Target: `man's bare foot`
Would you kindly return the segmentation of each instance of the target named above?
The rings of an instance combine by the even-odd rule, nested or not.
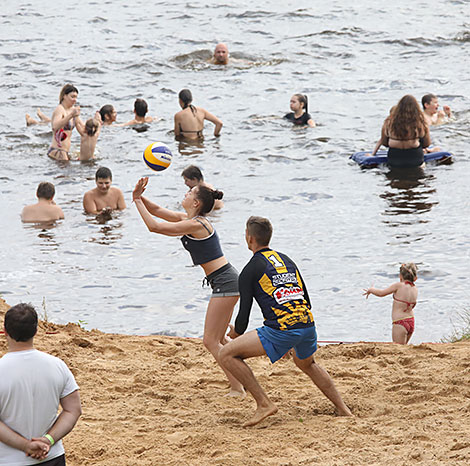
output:
[[[38,122],[28,114],[26,114],[25,117],[27,126],[34,125],[32,124],[37,124]]]
[[[336,409],[337,415],[340,416],[353,416],[353,415],[349,408],[345,405],[341,409],[339,408]]]
[[[248,427],[253,426],[257,424],[269,416],[275,414],[278,410],[278,408],[272,403],[270,403],[267,407],[259,408],[257,408],[254,415],[250,420],[243,424],[243,427]]]
[[[44,114],[39,107],[37,110],[37,114],[41,121],[45,123],[48,123],[52,120]]]
[[[242,388],[240,392],[240,390],[230,389],[229,393],[228,393],[224,396],[231,397],[240,397],[238,398],[243,399],[246,397],[246,393],[244,389]]]

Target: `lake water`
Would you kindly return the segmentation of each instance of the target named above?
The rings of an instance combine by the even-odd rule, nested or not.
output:
[[[164,206],[177,210],[186,190],[180,172],[190,163],[203,168],[206,180],[225,192],[225,208],[213,217],[227,257],[240,271],[251,255],[244,242],[244,224],[249,215],[269,216],[274,226],[273,247],[291,256],[301,269],[310,294],[321,340],[390,341],[392,297],[363,299],[362,289],[371,285],[386,287],[398,279],[399,263],[412,260],[419,265],[419,302],[415,311],[418,326],[411,342],[436,341],[451,333],[460,313],[469,307],[469,163],[470,81],[467,69],[470,32],[468,1],[433,0],[426,2],[359,0],[350,4],[342,1],[226,2],[110,2],[7,1],[0,16],[0,210],[1,251],[0,292],[10,305],[25,300],[41,309],[44,300],[49,320],[60,323],[75,322],[109,332],[137,334],[161,333],[200,337],[210,290],[201,288],[203,272],[192,265],[179,240],[149,233],[131,202],[131,190],[140,176],[151,176],[147,196]],[[455,121],[432,130],[432,137],[455,156],[450,166],[430,165],[420,172],[399,179],[386,168],[363,170],[347,159],[352,152],[371,149],[379,137],[382,121],[399,98],[410,92],[419,98],[430,91],[455,111]],[[90,164],[53,162],[45,155],[52,135],[48,126],[25,127],[24,113],[34,114],[38,106],[49,116],[57,104],[60,87],[70,81],[78,87],[82,116],[87,117],[109,102],[118,110],[118,123],[131,119],[134,99],[142,96],[149,104],[150,114],[161,118],[141,134],[130,128],[104,128],[98,142],[98,159]],[[172,130],[174,112],[178,111],[177,92],[190,87],[196,103],[223,119],[222,137],[215,139],[208,124],[200,147],[175,143]],[[103,225],[82,212],[82,194],[94,186],[94,174],[99,164],[112,168],[115,185],[123,189],[129,208]],[[19,215],[24,204],[34,203],[37,184],[47,179],[56,185],[56,200],[67,218],[51,229],[22,224]],[[290,95],[306,92],[317,128],[294,128],[279,117],[288,112]],[[150,142],[165,141],[175,154],[171,167],[163,173],[153,173],[142,163],[141,152]],[[227,43],[236,62],[226,67],[211,66],[205,61],[219,40]],[[260,311],[254,306],[250,328],[261,323]],[[80,140],[75,131],[71,142],[76,151]]]

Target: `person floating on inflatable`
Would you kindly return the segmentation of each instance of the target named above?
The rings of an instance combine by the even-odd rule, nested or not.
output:
[[[404,344],[408,343],[414,331],[414,317],[413,310],[417,302],[418,290],[415,284],[417,277],[417,266],[413,263],[401,264],[399,276],[400,281],[383,290],[371,287],[363,291],[367,299],[370,294],[380,297],[383,297],[393,293],[392,318],[392,339],[394,343]]]

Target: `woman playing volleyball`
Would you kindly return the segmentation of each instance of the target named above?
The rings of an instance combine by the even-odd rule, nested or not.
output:
[[[148,183],[148,177],[138,180],[133,192],[133,199],[140,214],[149,231],[169,236],[180,236],[184,247],[190,254],[195,265],[199,265],[203,268],[206,278],[212,289],[212,295],[207,309],[204,328],[203,343],[218,362],[218,354],[225,337],[225,332],[231,319],[233,309],[239,298],[238,285],[238,274],[236,270],[227,260],[223,254],[217,233],[205,216],[213,209],[215,199],[222,199],[223,193],[201,185],[196,186],[186,193],[182,203],[185,212],[176,212],[159,206],[142,196]],[[245,394],[243,386],[231,373],[223,369],[230,383],[231,388],[230,395],[239,396]],[[157,221],[153,216],[163,219],[164,223]]]

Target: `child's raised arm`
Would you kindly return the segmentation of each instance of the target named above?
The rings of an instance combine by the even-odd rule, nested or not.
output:
[[[393,284],[387,288],[382,290],[380,289],[371,287],[367,289],[363,289],[364,293],[362,294],[365,295],[367,299],[370,294],[372,294],[379,297],[383,297],[388,295],[397,291],[400,284],[400,282],[396,282],[398,283]]]

